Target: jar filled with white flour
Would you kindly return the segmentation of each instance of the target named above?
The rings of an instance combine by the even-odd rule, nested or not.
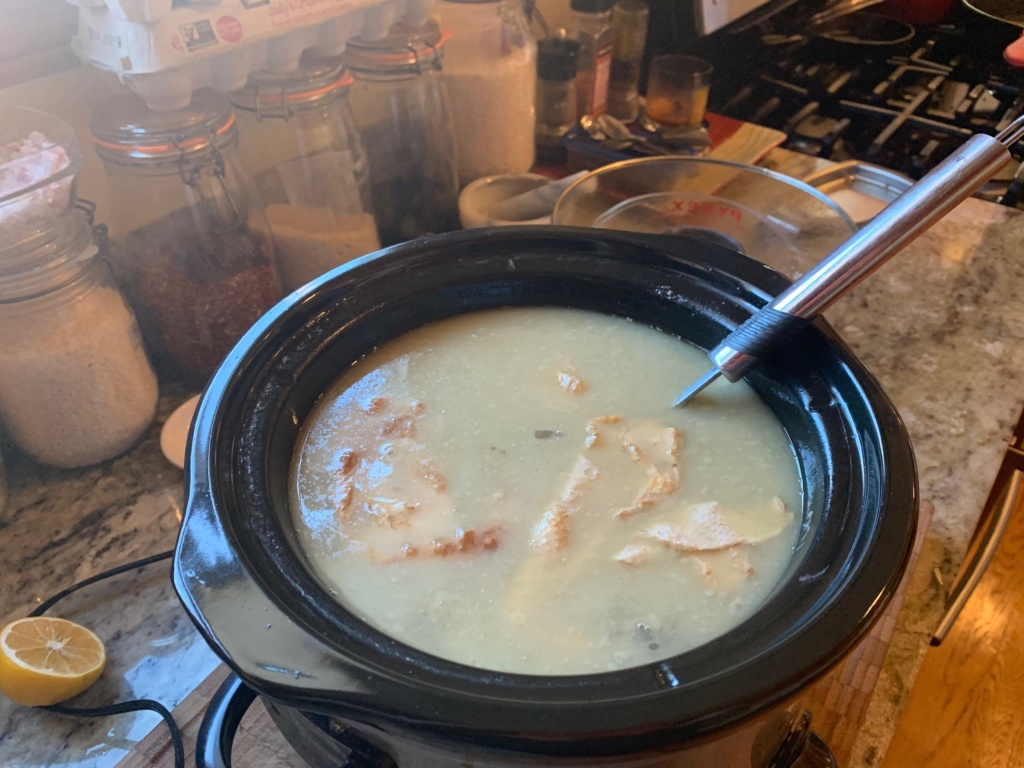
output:
[[[93,231],[84,213],[76,211],[43,231],[0,244],[0,415],[17,445],[40,462],[61,467],[85,466],[114,457],[133,445],[155,416],[159,388],[132,311],[117,288],[93,241]]]
[[[307,53],[296,71],[281,74],[264,70],[252,74],[246,87],[230,96],[239,121],[241,163],[255,181],[265,208],[277,269],[284,291],[292,291],[333,268],[381,247],[373,211],[368,162],[347,100],[352,78],[344,71],[340,58],[323,59]]]
[[[443,75],[451,106],[458,151],[458,173],[461,186],[487,175],[528,172],[534,163],[536,64],[536,44],[531,36],[521,0],[441,0],[436,7],[441,27],[452,36],[445,42]]]

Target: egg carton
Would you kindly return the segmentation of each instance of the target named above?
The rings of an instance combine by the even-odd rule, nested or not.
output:
[[[111,11],[111,4],[122,10],[131,5],[144,16],[172,0],[72,0],[79,7],[79,30],[71,45],[81,60],[115,73],[155,110],[173,110],[187,106],[195,89],[207,87],[226,93],[244,87],[250,74],[261,69],[284,73],[295,70],[303,53],[309,49],[327,57],[340,54],[352,36],[381,39],[393,23],[401,18],[415,23],[427,19],[435,0],[220,0],[182,5],[176,0],[169,12],[152,21],[131,21]]]
[[[196,1],[192,0],[66,0],[75,7],[96,9],[105,7],[115,18],[134,23],[151,23],[159,20],[170,14],[174,8],[192,5],[212,5],[219,4],[219,0]]]

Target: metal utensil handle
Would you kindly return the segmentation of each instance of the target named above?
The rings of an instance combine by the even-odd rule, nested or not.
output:
[[[737,381],[751,368],[767,347],[781,344],[810,318],[824,310],[968,197],[997,172],[1011,158],[1008,150],[1024,133],[1024,118],[1019,118],[998,136],[976,135],[880,212],[867,224],[749,320],[727,336],[709,355],[716,366],[730,381]]]

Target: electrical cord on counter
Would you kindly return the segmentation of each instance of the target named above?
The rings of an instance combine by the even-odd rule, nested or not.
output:
[[[182,734],[170,711],[157,701],[149,699],[137,699],[100,707],[80,708],[72,708],[58,704],[40,707],[44,710],[58,714],[79,717],[102,717],[144,711],[153,711],[163,719],[169,730],[174,756],[174,768],[185,768],[185,754]],[[165,560],[172,559],[174,552],[170,550],[107,570],[83,580],[52,596],[36,607],[28,616],[33,617],[41,616],[61,600],[83,588],[103,580]]]

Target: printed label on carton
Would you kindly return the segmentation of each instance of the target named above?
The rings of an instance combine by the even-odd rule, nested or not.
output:
[[[216,31],[221,40],[230,43],[238,43],[243,38],[243,28],[241,22],[236,18],[232,16],[221,16],[216,23]]]
[[[107,48],[120,51],[123,47],[123,42],[122,37],[118,34],[104,30],[99,29],[90,25],[85,27],[85,36],[90,46],[100,48]]]
[[[192,23],[179,25],[179,31],[187,49],[190,53],[216,44],[218,41],[212,25],[208,19],[202,19]]]

